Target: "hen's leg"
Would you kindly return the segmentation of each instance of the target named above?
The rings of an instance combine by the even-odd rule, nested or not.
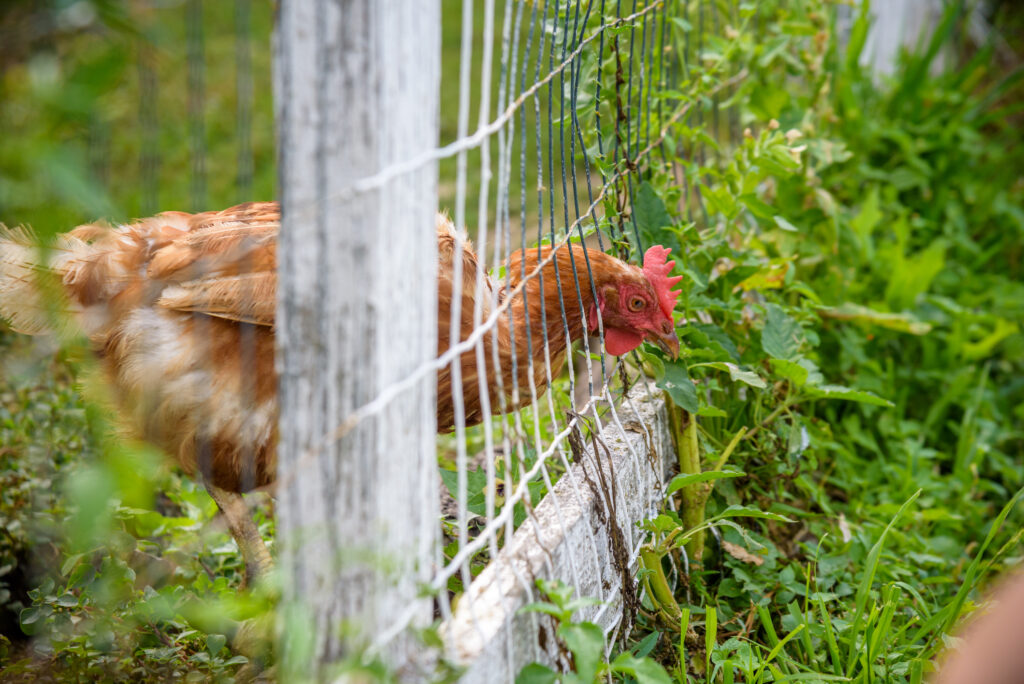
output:
[[[224,516],[231,534],[237,543],[245,564],[245,578],[247,586],[252,586],[255,581],[266,575],[272,567],[273,562],[271,556],[245,503],[242,495],[224,490],[206,482],[206,489],[217,504]]]

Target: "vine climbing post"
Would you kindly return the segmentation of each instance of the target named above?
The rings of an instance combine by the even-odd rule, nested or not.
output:
[[[277,359],[280,403],[278,462],[278,558],[283,588],[280,630],[284,673],[290,681],[328,678],[343,658],[380,656],[396,668],[406,665],[414,648],[404,629],[431,623],[431,600],[420,596],[419,588],[430,576],[436,537],[435,381],[432,373],[416,372],[436,354],[436,163],[399,165],[436,148],[439,128],[440,13],[438,0],[323,0],[280,3],[274,67],[282,221],[278,255]],[[395,382],[416,377],[396,392]]]

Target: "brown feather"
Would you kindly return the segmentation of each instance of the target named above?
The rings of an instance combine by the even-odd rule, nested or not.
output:
[[[277,416],[273,329],[276,305],[276,241],[281,217],[277,203],[247,203],[223,211],[194,214],[168,212],[124,226],[82,225],[59,238],[46,268],[61,279],[71,312],[99,350],[125,408],[140,433],[176,457],[187,472],[200,472],[223,490],[244,491],[274,480]],[[578,339],[585,333],[587,312],[594,304],[583,248],[563,248],[531,278],[523,279],[552,254],[550,246],[517,253],[507,263],[511,290],[485,277],[477,288],[478,259],[468,240],[459,239],[449,218],[439,213],[436,226],[438,241],[438,355],[449,349],[453,297],[460,297],[459,340],[466,340],[473,331],[477,289],[481,295],[482,321],[504,302],[508,307],[483,337],[484,367],[480,369],[474,349],[458,357],[467,426],[485,419],[480,378],[493,412],[515,409],[531,401],[531,383],[539,395],[546,386],[544,326],[553,374],[561,368],[568,346],[556,284],[561,286],[570,339]],[[31,236],[22,231],[0,228],[0,313],[24,332],[41,333],[46,325],[33,311],[42,308],[30,275],[39,270]],[[437,429],[450,429],[455,423],[451,367],[438,372]],[[598,251],[586,250],[597,285],[639,270]],[[453,282],[455,262],[462,258],[461,288]]]

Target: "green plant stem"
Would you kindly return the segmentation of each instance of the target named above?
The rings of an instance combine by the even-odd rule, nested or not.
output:
[[[697,474],[701,472],[700,457],[696,415],[683,413],[686,423],[682,427],[682,432],[678,450],[680,466],[680,471],[685,474]],[[683,488],[683,504],[682,519],[687,529],[695,529],[703,524],[705,517],[705,505],[710,487],[705,483],[694,483]],[[699,563],[703,555],[706,531],[700,530],[685,545],[686,551],[692,563]]]
[[[681,610],[668,583],[661,561],[662,555],[658,550],[645,548],[640,551],[641,561],[645,569],[649,571],[645,576],[649,595],[659,611],[665,614],[675,623],[679,621]]]
[[[665,398],[669,419],[669,426],[676,449],[681,474],[697,474],[701,472],[700,454],[696,416],[675,405],[666,391]],[[696,483],[681,488],[683,499],[681,516],[685,530],[692,530],[702,525],[705,518],[705,507],[711,488],[709,483]],[[705,530],[699,530],[684,546],[691,563],[699,563],[703,554],[705,539]],[[726,448],[720,461],[726,460],[738,441],[735,437],[732,443]]]
[[[736,433],[727,446],[722,452],[713,469],[716,471],[721,471],[738,444],[747,432],[747,428],[744,426]]]
[[[787,400],[776,408],[774,411],[759,424],[749,431],[746,435],[746,439],[751,439],[759,430],[768,425],[784,412],[800,401],[796,398],[792,398]]]

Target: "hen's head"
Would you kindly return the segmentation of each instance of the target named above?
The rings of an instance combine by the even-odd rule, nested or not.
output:
[[[593,333],[598,329],[598,310],[600,310],[605,336],[605,347],[610,354],[621,355],[633,350],[645,340],[655,343],[674,358],[679,354],[679,343],[672,314],[679,292],[672,289],[683,277],[668,277],[675,262],[666,260],[671,250],[655,244],[645,252],[643,269],[618,262],[622,268],[605,270],[596,284],[597,300],[588,313],[588,330]]]

